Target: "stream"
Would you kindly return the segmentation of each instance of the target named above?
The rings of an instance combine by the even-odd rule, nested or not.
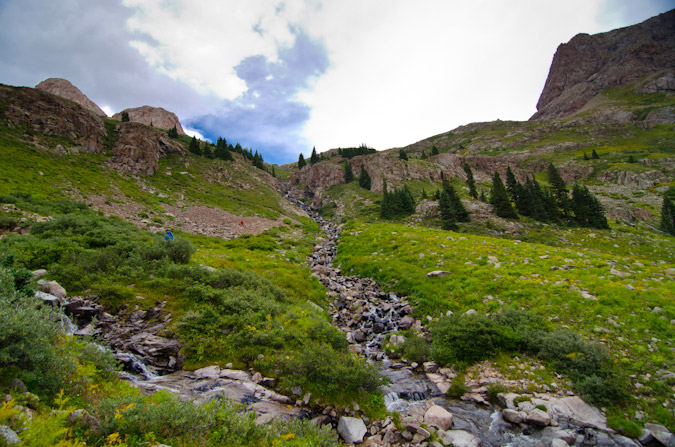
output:
[[[553,440],[564,440],[565,445],[590,446],[588,445],[632,447],[638,444],[609,430],[572,418],[558,417],[557,425],[544,428],[506,422],[500,409],[485,401],[484,404],[447,398],[438,385],[436,369],[430,374],[420,373],[410,365],[388,358],[383,349],[385,337],[402,329],[421,329],[421,322],[412,318],[413,309],[406,299],[395,294],[382,291],[374,280],[344,275],[333,263],[338,251],[337,247],[340,231],[334,223],[324,219],[308,205],[287,195],[287,199],[302,209],[319,224],[326,237],[314,249],[310,262],[311,269],[328,290],[328,295],[332,297],[331,312],[333,324],[345,333],[350,345],[350,350],[363,356],[378,367],[381,375],[389,379],[389,384],[380,388],[385,397],[387,411],[400,413],[404,423],[421,421],[429,405],[435,404],[449,411],[453,416],[452,430],[465,430],[478,439],[463,445],[481,445],[485,447],[509,446],[514,447],[547,447],[554,444]]]

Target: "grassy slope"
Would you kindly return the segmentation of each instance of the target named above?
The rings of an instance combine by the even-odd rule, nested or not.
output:
[[[631,408],[641,407],[653,418],[673,424],[661,404],[671,398],[668,385],[645,375],[675,368],[675,330],[671,322],[675,317],[675,281],[675,240],[664,236],[637,234],[627,227],[612,231],[566,230],[558,233],[560,247],[429,229],[397,224],[364,224],[352,220],[344,230],[337,260],[344,271],[374,278],[394,290],[407,294],[417,305],[418,315],[438,316],[448,310],[461,313],[473,307],[480,312],[495,312],[504,307],[523,309],[540,314],[558,326],[570,328],[588,338],[602,341],[612,350],[619,367],[635,375],[634,382],[647,386],[632,390],[639,399]],[[450,271],[449,276],[429,280],[425,273],[438,269]],[[586,291],[596,299],[583,298],[581,291]],[[623,276],[612,274],[613,268]]]

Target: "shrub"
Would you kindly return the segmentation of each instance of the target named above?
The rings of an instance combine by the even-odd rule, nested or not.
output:
[[[474,363],[491,357],[502,351],[508,352],[514,350],[519,344],[515,333],[511,327],[499,325],[496,320],[479,314],[472,315],[454,315],[440,319],[432,329],[432,339],[431,352],[432,358],[440,364],[446,364],[459,361]]]
[[[494,383],[488,385],[487,390],[487,396],[491,402],[498,402],[498,395],[501,393],[505,393],[509,390],[506,386],[501,383]]]
[[[469,387],[465,383],[465,379],[464,374],[458,374],[452,381],[452,383],[446,394],[449,397],[456,398],[460,398],[469,391]]]
[[[38,393],[52,393],[65,386],[68,375],[74,373],[76,366],[73,360],[60,354],[62,344],[59,340],[61,335],[59,318],[52,309],[42,306],[36,298],[16,293],[13,284],[13,276],[5,268],[0,268],[0,330],[0,366],[2,380],[10,380],[15,377],[21,379],[31,391]]]
[[[416,336],[411,336],[406,338],[402,346],[403,356],[410,361],[420,363],[425,362],[431,353],[431,349],[428,341],[424,337]]]

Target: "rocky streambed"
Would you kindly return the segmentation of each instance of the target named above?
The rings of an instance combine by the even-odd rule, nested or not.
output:
[[[496,406],[487,400],[487,386],[493,383],[509,383],[500,374],[487,368],[477,379],[467,384],[469,390],[460,400],[447,398],[445,394],[456,374],[452,368],[441,368],[431,361],[421,365],[389,359],[384,349],[386,343],[395,345],[405,340],[396,332],[411,329],[428,340],[428,329],[421,320],[414,318],[412,305],[403,297],[383,291],[373,279],[344,275],[334,264],[340,231],[335,224],[324,219],[308,206],[300,201],[289,199],[304,210],[320,225],[326,236],[314,249],[310,262],[311,271],[329,291],[332,323],[345,333],[352,352],[363,356],[376,364],[381,374],[390,380],[382,389],[388,411],[401,413],[402,427],[385,420],[365,426],[365,432],[359,440],[371,445],[424,446],[452,445],[456,447],[467,446],[561,447],[566,445],[619,447],[636,447],[644,445],[620,435],[609,428],[605,417],[601,411],[569,392],[523,394],[499,393],[500,405]],[[656,442],[648,429],[640,439],[645,443]],[[337,427],[344,440],[355,441],[351,433],[344,435]]]

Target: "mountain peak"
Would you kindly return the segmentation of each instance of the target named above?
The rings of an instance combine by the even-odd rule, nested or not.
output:
[[[635,25],[595,35],[577,34],[570,41],[559,46],[554,56],[545,86],[537,104],[537,111],[531,119],[552,119],[571,115],[580,110],[592,98],[605,88],[616,87],[649,78],[649,85],[637,86],[653,90],[675,90],[675,9]]]
[[[49,78],[37,84],[35,88],[61,97],[72,101],[80,105],[84,108],[100,116],[105,117],[107,116],[105,112],[69,81],[61,78]]]

